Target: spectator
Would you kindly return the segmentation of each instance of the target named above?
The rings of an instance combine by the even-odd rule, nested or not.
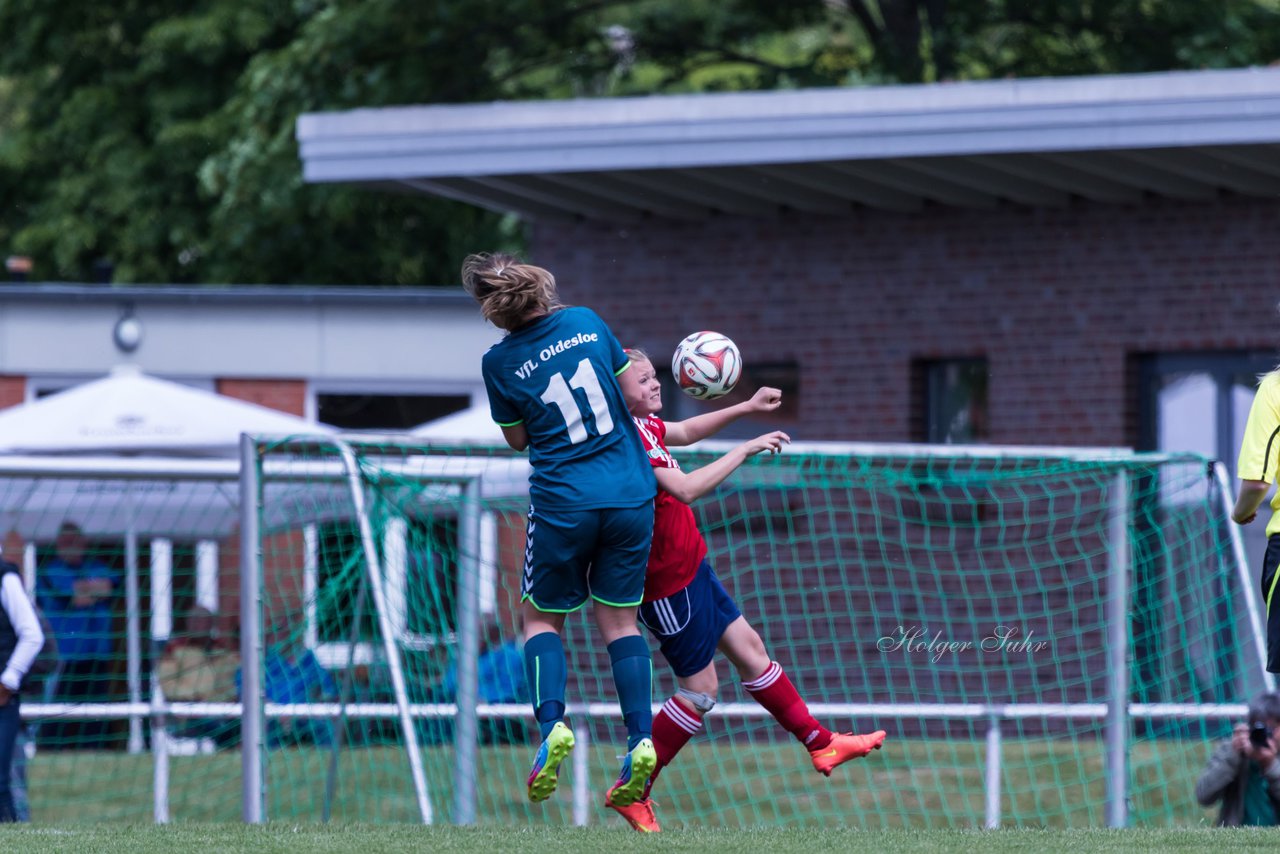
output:
[[[236,674],[239,663],[239,654],[216,632],[214,614],[197,605],[187,616],[184,631],[175,634],[163,651],[157,670],[157,677],[166,700],[170,702],[236,702]],[[177,720],[172,727],[173,734],[179,738],[212,739],[218,747],[230,747],[237,738],[238,728],[233,720],[192,718]]]
[[[529,702],[529,696],[522,647],[515,637],[505,638],[500,626],[495,623],[486,627],[477,664],[479,702],[490,704],[520,704]],[[480,738],[483,743],[509,744],[525,743],[527,731],[523,721],[504,719],[485,719],[480,723]],[[442,677],[432,691],[432,698],[439,702],[454,702],[457,690],[457,672],[456,661],[451,661]]]
[[[11,767],[20,726],[19,697],[24,678],[42,647],[44,636],[32,605],[27,596],[18,567],[11,563],[0,561],[0,662],[4,663],[0,676],[0,822],[9,823],[18,820],[10,781]]]
[[[265,653],[263,665],[264,692],[268,702],[283,704],[299,704],[313,702],[336,702],[338,698],[336,686],[331,676],[319,662],[313,651],[291,632],[291,621],[285,621],[273,627]],[[268,745],[275,746],[294,744],[311,744],[326,746],[333,742],[332,722],[322,716],[273,719],[268,726]]]
[[[1231,738],[1218,743],[1196,785],[1195,796],[1200,804],[1207,807],[1221,801],[1218,825],[1223,826],[1272,826],[1280,824],[1280,762],[1276,762],[1277,746],[1280,741],[1280,693],[1263,693],[1249,705],[1248,722],[1236,724]]]
[[[55,556],[42,567],[37,575],[37,598],[57,639],[59,667],[46,684],[46,698],[51,701],[73,703],[109,701],[113,644],[112,613],[120,577],[118,572],[87,555],[87,542],[81,529],[74,522],[65,522],[59,529],[55,543]],[[53,721],[41,727],[40,734],[51,749],[101,749],[105,747],[106,724],[99,721]]]
[[[36,725],[24,722],[20,722],[11,765],[10,784],[16,820],[22,822],[30,822],[30,809],[27,782],[27,765],[35,755]],[[58,659],[56,639],[48,622],[38,607],[32,605],[43,636],[43,646],[33,661],[22,682],[22,691],[29,696],[44,696],[46,681],[57,669]],[[10,547],[7,543],[4,550],[8,551]]]

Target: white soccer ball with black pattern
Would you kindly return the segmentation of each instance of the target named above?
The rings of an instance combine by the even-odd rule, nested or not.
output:
[[[741,376],[742,362],[740,352],[734,342],[724,335],[709,331],[701,331],[687,336],[676,348],[672,361],[672,373],[682,391],[696,399],[709,400],[721,397],[732,390]]]

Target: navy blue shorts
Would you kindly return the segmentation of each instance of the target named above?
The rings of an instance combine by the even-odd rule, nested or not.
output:
[[[638,613],[639,619],[659,642],[661,651],[678,677],[688,677],[700,672],[710,663],[716,652],[718,644],[728,626],[741,616],[740,610],[719,581],[709,563],[704,559],[692,581],[683,589],[665,598],[642,604]]]
[[[653,528],[654,503],[649,501],[635,507],[561,511],[537,511],[530,505],[521,593],[522,601],[528,599],[539,611],[565,613],[577,610],[591,598],[610,606],[626,607],[639,605],[643,597],[644,580]]]

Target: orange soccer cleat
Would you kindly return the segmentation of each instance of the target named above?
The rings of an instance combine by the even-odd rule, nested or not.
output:
[[[659,833],[661,829],[654,811],[654,803],[652,799],[647,797],[636,801],[627,806],[620,806],[613,803],[612,798],[613,788],[606,795],[605,804],[623,817],[630,825],[635,830],[642,833]]]
[[[880,749],[887,733],[881,729],[867,735],[851,733],[834,733],[830,743],[822,748],[813,749],[809,751],[815,769],[828,777],[835,768],[850,760],[866,756],[874,749]]]

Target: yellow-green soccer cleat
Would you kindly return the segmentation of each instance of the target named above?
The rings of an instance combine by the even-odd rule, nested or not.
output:
[[[644,797],[647,779],[656,767],[657,758],[654,746],[650,739],[644,738],[625,757],[618,779],[608,792],[609,805],[613,807],[627,807]]]
[[[557,722],[539,748],[534,764],[527,779],[528,798],[533,802],[542,802],[554,793],[558,784],[558,772],[560,764],[569,756],[575,745],[575,738],[571,730],[562,722]]]

